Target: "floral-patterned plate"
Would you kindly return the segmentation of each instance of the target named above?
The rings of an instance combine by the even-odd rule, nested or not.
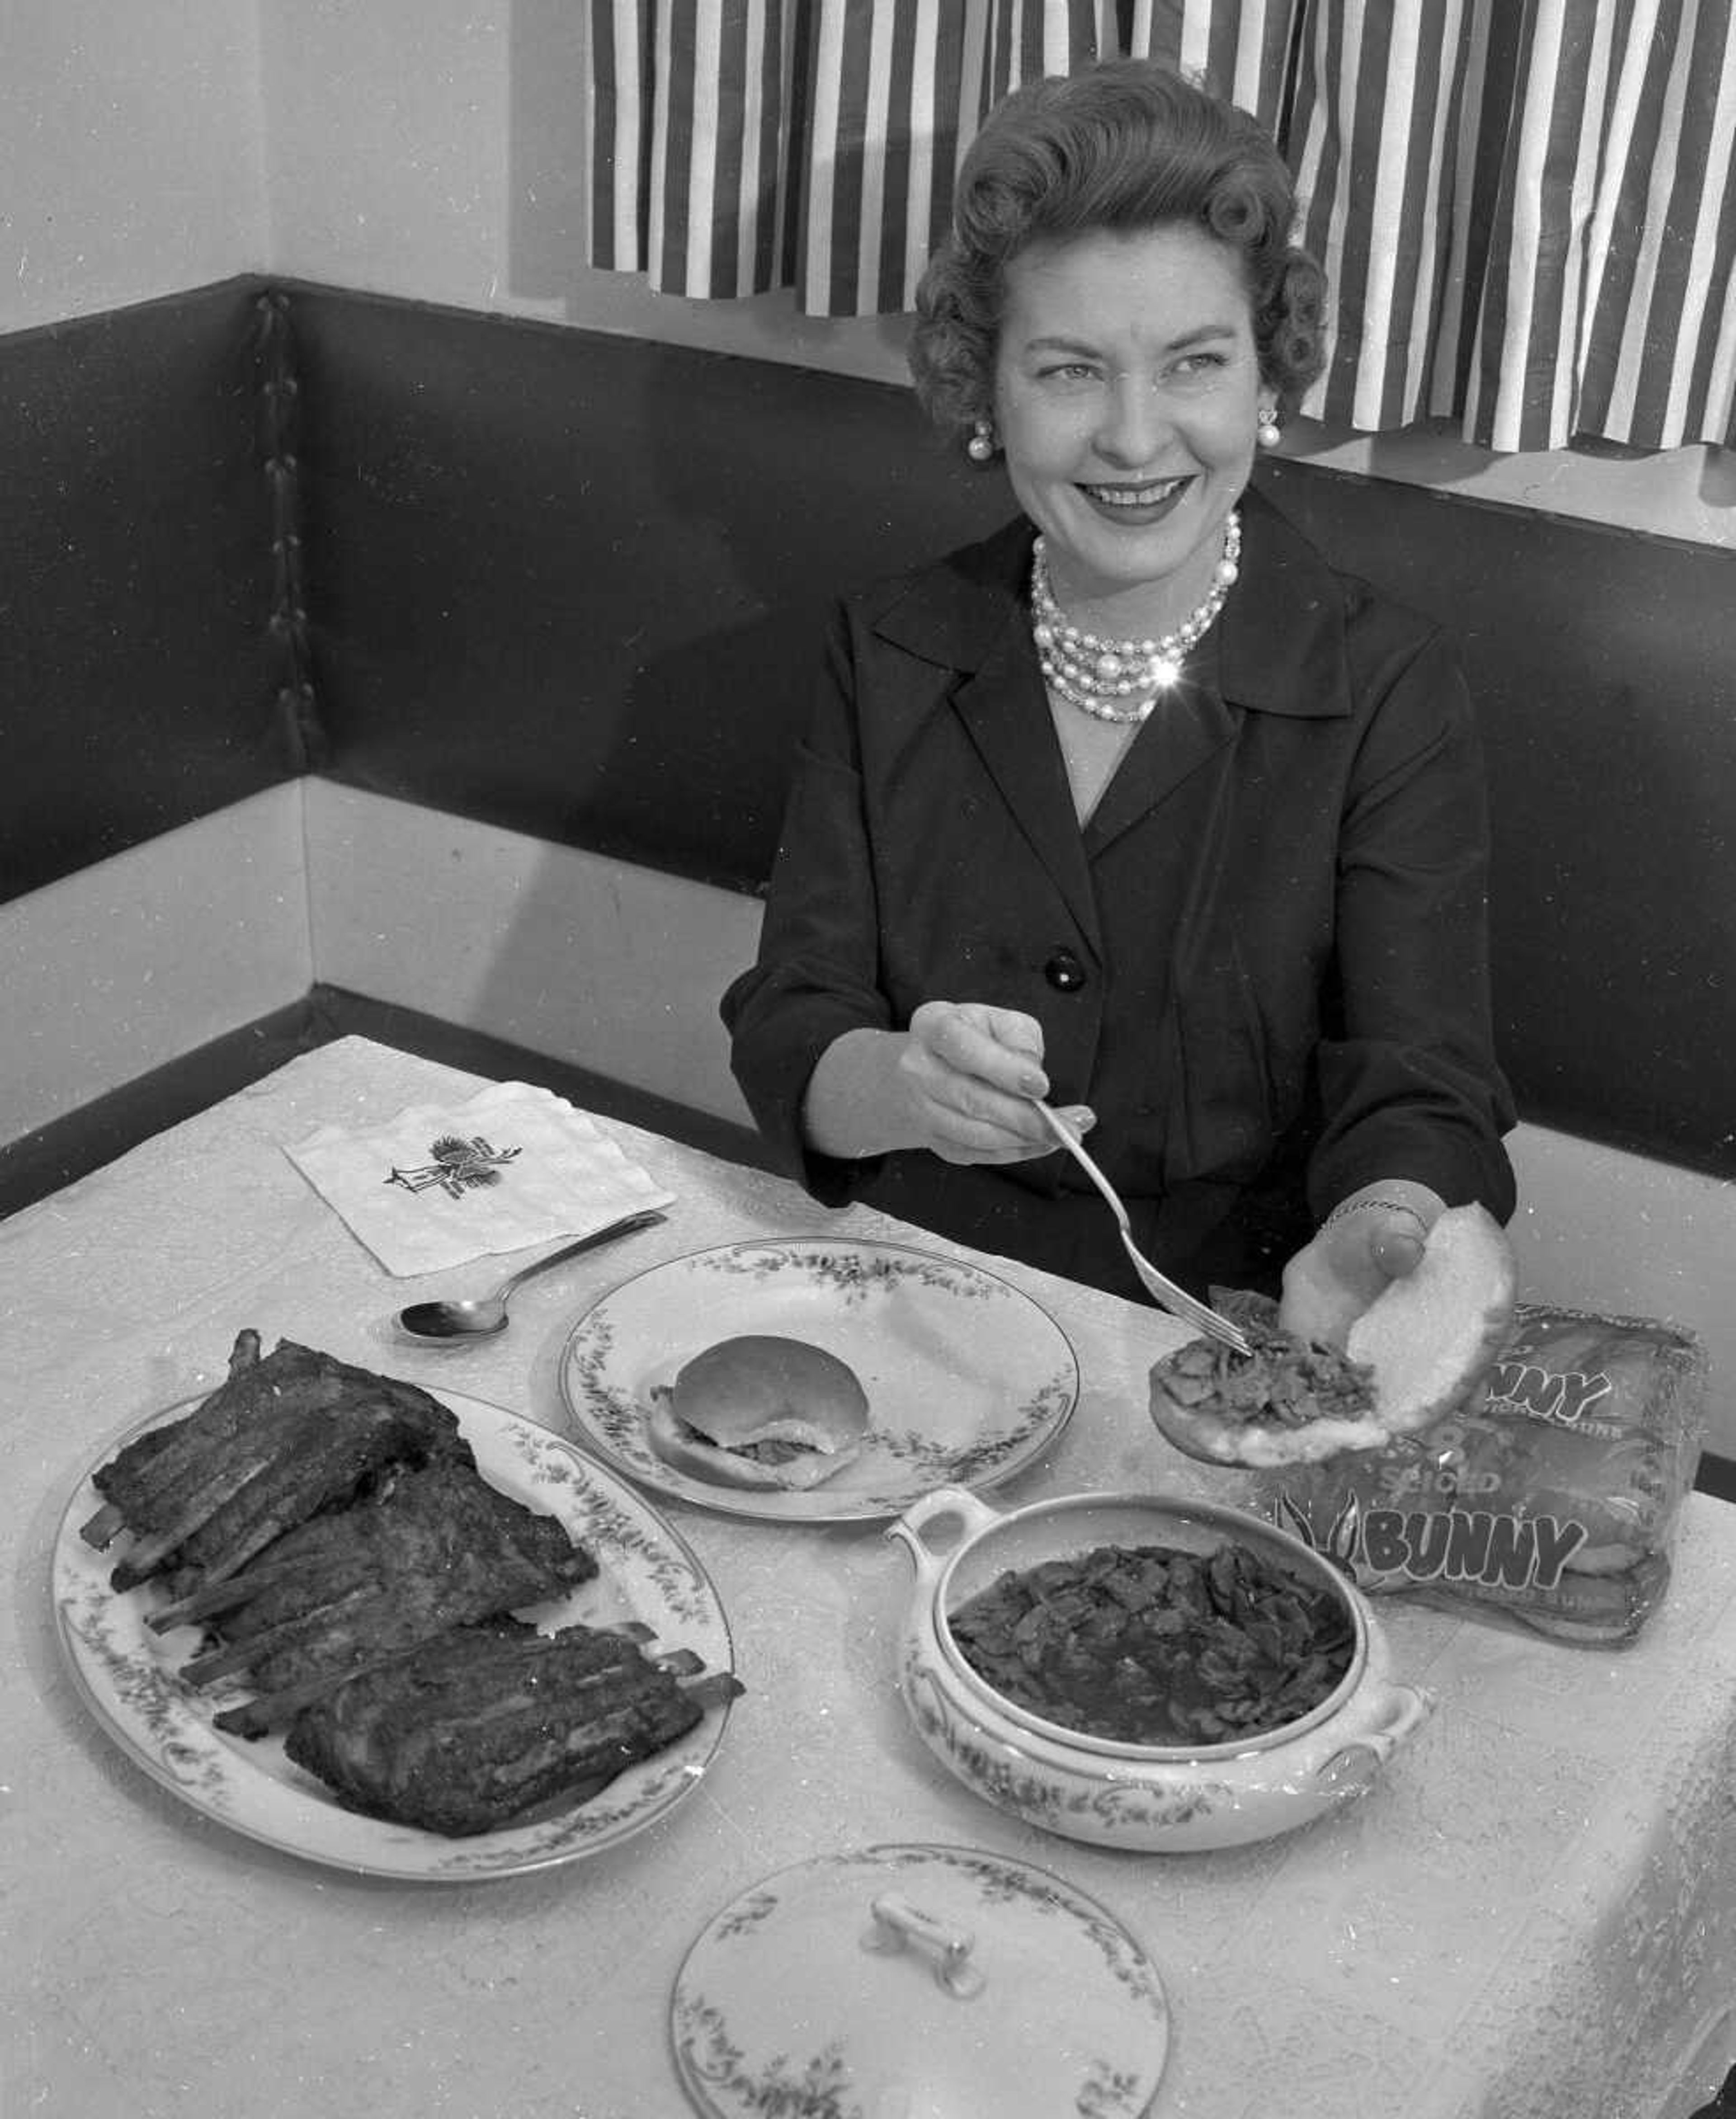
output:
[[[963,1261],[889,1242],[786,1239],[745,1241],[688,1254],[647,1269],[592,1303],[571,1329],[560,1365],[561,1392],[581,1443],[645,1486],[735,1515],[822,1523],[891,1518],[935,1486],[990,1486],[1027,1466],[1051,1444],[1073,1414],[1080,1384],[1077,1358],[1064,1332],[1036,1303],[1007,1281]],[[850,1365],[869,1401],[870,1433],[861,1453],[822,1485],[805,1491],[748,1489],[715,1484],[668,1463],[652,1447],[646,1430],[655,1389],[670,1385],[686,1361],[717,1341],[753,1333],[809,1341]]]
[[[698,1783],[722,1740],[729,1708],[714,1708],[674,1746],[624,1771],[589,1801],[535,1823],[460,1839],[364,1816],[342,1807],[323,1786],[288,1760],[277,1736],[249,1741],[215,1728],[212,1717],[246,1695],[240,1686],[193,1693],[176,1676],[202,1639],[197,1625],[155,1634],[145,1619],[164,1594],[153,1584],[118,1594],[109,1582],[118,1551],[97,1552],[79,1534],[103,1501],[86,1472],[63,1514],[53,1554],[52,1579],[59,1638],[77,1684],[103,1729],[152,1778],[212,1820],[276,1848],[351,1871],[406,1880],[465,1883],[562,1864],[613,1847],[664,1815]],[[576,1622],[606,1626],[635,1621],[651,1628],[659,1652],[691,1648],[711,1671],[730,1672],[734,1652],[714,1587],[684,1539],[636,1492],[558,1435],[498,1406],[442,1389],[488,1482],[532,1509],[555,1515],[595,1553],[600,1574],[568,1596],[521,1613],[546,1630]],[[197,1399],[150,1415],[114,1440],[90,1468],[96,1471],[137,1434],[191,1412]]]
[[[883,2113],[1081,2115],[1083,2119],[1139,2119],[1149,2110],[1167,2058],[1170,2022],[1161,1978],[1139,1941],[1103,1907],[1047,1871],[974,1849],[920,1844],[883,1846],[804,1862],[747,1890],[716,1917],[694,1944],[677,1976],[671,2010],[676,2069],[691,2104],[707,2119],[756,2119],[775,2112],[834,2119]]]

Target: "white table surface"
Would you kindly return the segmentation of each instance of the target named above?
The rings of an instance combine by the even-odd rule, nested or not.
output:
[[[686,1948],[715,1912],[765,1876],[810,1857],[897,1841],[976,1847],[1047,1868],[1098,1899],[1143,1940],[1166,1982],[1175,2028],[1155,2119],[1680,2119],[1712,2095],[1736,2053],[1736,1509],[1696,1495],[1684,1511],[1670,1597],[1636,1646],[1619,1653],[1560,1646],[1503,1625],[1387,1598],[1379,1607],[1400,1676],[1434,1690],[1440,1709],[1367,1799],[1301,1834],[1221,1854],[1125,1857],[1027,1829],[963,1791],[921,1745],[895,1694],[892,1647],[910,1590],[909,1560],[875,1523],[811,1528],[736,1519],[665,1498],[657,1504],[699,1553],[725,1604],[746,1687],[710,1772],[671,1814],[628,1843],[567,1866],[480,1883],[438,1886],[360,1878],[258,1845],[207,1819],[146,1777],[97,1725],[64,1670],[51,1618],[48,1558],[72,1481],[129,1421],[216,1382],[242,1325],[563,1426],[556,1359],[573,1318],[609,1286],[661,1259],[750,1236],[885,1236],[951,1249],[865,1210],[829,1215],[785,1183],[606,1120],[623,1146],[677,1196],[665,1226],[528,1284],[504,1338],[460,1350],[409,1348],[385,1322],[405,1300],[489,1281],[488,1266],[434,1282],[389,1280],[281,1152],[319,1123],[370,1124],[415,1100],[472,1092],[477,1079],[352,1037],[312,1054],[0,1226],[6,1370],[0,1390],[0,1502],[10,1558],[0,1785],[7,1826],[1,1969],[7,2119],[679,2119],[688,2110],[668,2052],[668,1996]],[[1108,1486],[1242,1499],[1239,1481],[1181,1460],[1149,1425],[1144,1377],[1176,1330],[1155,1312],[996,1260],[1066,1328],[1083,1366],[1080,1407],[1047,1459],[996,1492],[1000,1503]]]

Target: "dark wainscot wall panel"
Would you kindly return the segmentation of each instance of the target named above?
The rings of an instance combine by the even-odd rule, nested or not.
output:
[[[272,702],[271,508],[260,438],[261,393],[254,328],[259,289],[241,281],[0,337],[0,721],[8,767],[0,781],[0,899],[15,897],[208,813],[291,774],[300,761],[278,726]]]
[[[1729,1176],[1736,1171],[1736,553],[1283,463],[1272,467],[1269,484],[1279,504],[1334,560],[1438,618],[1462,646],[1489,763],[1496,854],[1492,883],[1494,978],[1502,1045],[1525,1115]]]
[[[810,694],[820,617],[838,589],[983,534],[1009,513],[1004,484],[941,450],[904,390],[802,369],[569,329],[291,286],[290,313],[304,407],[301,485],[320,709],[337,778],[734,888],[755,888],[770,865],[791,746]]]

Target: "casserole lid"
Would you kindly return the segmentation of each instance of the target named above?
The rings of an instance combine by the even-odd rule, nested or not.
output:
[[[887,1845],[816,1858],[773,1875],[724,1908],[694,1942],[676,1978],[671,2028],[677,2070],[693,2107],[706,2119],[756,2119],[769,2111],[862,2113],[864,2119],[948,2119],[991,2111],[1000,2119],[1053,2119],[1074,2112],[1099,2119],[1142,2119],[1157,2089],[1169,2040],[1167,2006],[1158,1973],[1140,1944],[1106,1908],[1046,1871],[977,1850],[935,1845]]]

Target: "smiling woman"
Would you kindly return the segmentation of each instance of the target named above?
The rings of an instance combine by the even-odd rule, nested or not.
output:
[[[1474,723],[1455,653],[1431,624],[1329,567],[1250,483],[1256,453],[1320,369],[1321,270],[1290,242],[1293,201],[1283,160],[1256,121],[1152,63],[1124,60],[1026,85],[991,115],[960,171],[952,229],[922,281],[911,364],[924,406],[978,463],[1002,465],[1022,514],[996,537],[849,597],[838,611],[814,721],[797,763],[756,962],[724,997],[737,1076],[767,1138],[820,1199],[864,1199],[941,1233],[1139,1298],[1113,1222],[1054,1145],[1032,1100],[1068,1104],[1129,1210],[1135,1244],[1197,1294],[1217,1282],[1284,1290],[1287,1325],[1332,1338],[1414,1262],[1444,1207],[1476,1199],[1504,1221],[1515,1201],[1502,1138],[1512,1111],[1490,1044],[1483,929],[1487,822]]]
[[[1037,529],[1032,580],[1034,638],[1077,809],[1093,810],[1139,726],[1181,676],[1186,656],[1218,616],[1239,572],[1241,526],[1233,506],[1248,481],[1259,425],[1275,419],[1275,389],[1264,383],[1240,253],[1191,225],[1162,225],[1135,233],[1109,229],[1033,244],[1007,262],[993,388],[994,417],[1013,490]]]

